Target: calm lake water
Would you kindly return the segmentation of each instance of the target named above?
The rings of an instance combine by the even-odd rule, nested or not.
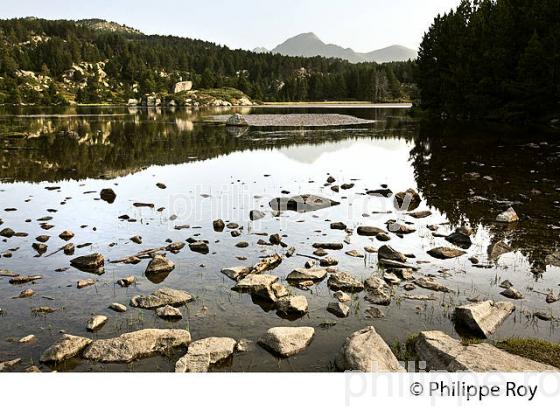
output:
[[[407,117],[407,110],[390,108],[299,109],[247,108],[236,110],[243,113],[332,112],[377,120],[372,127],[323,130],[252,130],[240,135],[222,126],[203,122],[204,116],[231,112],[150,111],[122,108],[76,108],[52,111],[37,108],[0,114],[0,230],[7,227],[29,235],[0,240],[0,268],[27,275],[43,275],[35,284],[10,285],[7,277],[0,277],[0,361],[21,357],[23,362],[15,371],[39,362],[40,354],[60,337],[61,331],[96,338],[107,338],[143,328],[178,328],[190,330],[194,340],[210,336],[226,336],[254,341],[273,326],[313,326],[317,334],[308,349],[292,358],[280,360],[255,344],[216,371],[331,371],[333,359],[346,337],[354,331],[372,324],[390,345],[423,330],[442,330],[457,337],[451,318],[453,307],[472,298],[505,300],[498,285],[507,278],[526,298],[514,302],[518,310],[493,335],[496,340],[514,336],[533,337],[560,342],[556,321],[547,322],[532,318],[532,312],[545,312],[560,318],[560,302],[545,304],[545,294],[560,291],[560,268],[550,264],[550,255],[560,248],[560,140],[551,131],[527,132],[499,129],[446,129],[421,126]],[[410,292],[396,286],[390,306],[377,306],[386,316],[381,319],[368,319],[363,292],[354,294],[349,318],[340,319],[325,311],[333,296],[325,281],[306,290],[290,287],[291,293],[306,295],[310,306],[309,314],[293,322],[282,318],[247,296],[230,290],[235,283],[220,272],[223,267],[254,264],[264,255],[286,251],[278,247],[257,245],[260,232],[285,234],[284,241],[300,254],[312,255],[314,242],[343,242],[347,233],[329,229],[330,222],[342,221],[352,228],[365,224],[384,228],[388,218],[414,223],[416,232],[402,238],[392,235],[389,244],[420,262],[418,275],[432,275],[455,292],[446,294],[418,288]],[[176,269],[158,285],[144,277],[147,259],[136,265],[106,264],[105,275],[97,276],[71,268],[59,273],[72,257],[60,252],[47,257],[66,243],[57,236],[66,229],[74,232],[73,244],[92,244],[76,250],[75,256],[98,252],[108,261],[130,256],[144,249],[166,245],[166,240],[183,241],[190,237],[209,241],[210,254],[204,255],[185,249],[168,257],[176,263]],[[149,293],[163,286],[190,291],[197,300],[181,308],[184,318],[177,322],[165,322],[152,312],[129,307],[126,313],[115,313],[106,307],[115,301],[127,305],[132,295]],[[384,243],[360,236],[354,230],[343,250],[328,253],[339,261],[338,269],[362,278],[381,274],[375,253],[355,259],[344,252]],[[59,365],[58,370],[89,371],[170,371],[183,351],[167,357],[156,356],[126,365],[106,365],[75,359]],[[274,218],[267,202],[282,193],[320,195],[342,202],[339,206],[302,214],[287,212]],[[434,236],[427,225],[439,224],[438,233],[448,233],[465,222],[474,227],[473,243],[466,255],[447,261],[433,259],[425,252],[436,246],[451,246],[444,238]],[[394,192],[415,188],[423,199],[418,210],[431,210],[431,217],[417,220],[394,208],[393,199],[365,195],[367,190],[380,188],[384,183]],[[293,255],[271,272],[287,285],[284,277],[309,259]],[[219,218],[243,226],[240,238],[212,230],[212,220]],[[495,224],[495,216],[512,204],[522,220],[514,225]],[[107,324],[95,334],[86,332],[86,323],[93,313],[109,316]],[[514,251],[490,261],[488,247],[502,240],[511,245]],[[36,236],[50,235],[47,254],[38,257],[32,247]],[[353,183],[355,187],[335,193],[324,183],[330,174],[340,183]],[[112,205],[99,199],[99,190],[111,187],[118,196]],[[60,310],[48,315],[33,315],[31,308],[48,305]],[[133,274],[138,284],[123,289],[114,282]],[[435,296],[435,301],[421,302],[402,298],[403,294]],[[97,285],[77,290],[76,281],[89,278],[98,279]],[[249,210],[260,209],[268,215],[259,221],[249,222]],[[38,218],[52,216],[50,231],[42,229]],[[26,287],[36,292],[32,298],[14,299]],[[37,341],[20,345],[18,339],[33,333]],[[490,268],[474,267],[468,258],[474,256]],[[154,209],[133,207],[134,202],[154,203]],[[137,244],[128,239],[139,234],[144,243]],[[248,241],[248,248],[236,248],[238,241]],[[118,219],[127,213],[135,222]]]

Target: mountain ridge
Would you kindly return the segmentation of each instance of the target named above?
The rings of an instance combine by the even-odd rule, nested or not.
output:
[[[417,55],[416,51],[401,45],[392,45],[379,49],[364,53],[355,51],[351,48],[347,48],[334,44],[324,43],[314,32],[306,32],[289,38],[268,52],[275,54],[298,57],[311,57],[320,56],[330,58],[340,58],[348,61],[352,63],[373,62],[382,63],[396,61],[405,61],[415,59]],[[255,52],[264,52],[265,48],[259,47],[252,50]]]

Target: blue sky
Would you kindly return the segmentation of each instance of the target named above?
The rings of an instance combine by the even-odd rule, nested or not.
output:
[[[219,0],[94,0],[83,1],[77,0],[1,0],[0,18],[34,16],[52,19],[58,18],[73,19],[98,17],[129,25],[149,34],[169,34],[208,40],[234,48],[252,49],[258,46],[272,48],[289,37],[304,32],[314,32],[324,41],[364,52],[394,44],[400,44],[416,49],[422,36],[438,13],[442,13],[456,6],[460,0],[287,0],[279,1],[237,0],[233,1]]]

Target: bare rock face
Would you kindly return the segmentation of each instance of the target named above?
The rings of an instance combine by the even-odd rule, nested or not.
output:
[[[94,341],[85,350],[83,356],[85,359],[102,362],[129,362],[144,357],[166,352],[173,348],[187,347],[191,341],[191,336],[189,332],[185,330],[175,329],[146,329],[128,333],[126,333],[114,338]]]
[[[75,258],[70,261],[70,265],[82,271],[101,274],[104,273],[104,265],[105,261],[103,255],[97,253],[88,255],[82,256]]]
[[[168,288],[162,288],[157,290],[150,295],[137,295],[133,297],[130,302],[130,306],[146,309],[155,309],[166,305],[175,306],[181,306],[193,300],[193,296],[185,291]]]
[[[145,274],[149,276],[150,275],[156,275],[164,273],[168,273],[174,270],[175,266],[173,262],[161,255],[155,255],[153,259],[149,263],[146,269]]]
[[[44,351],[40,358],[40,361],[45,363],[54,362],[61,362],[71,358],[81,353],[92,341],[92,339],[65,334],[61,339]]]
[[[510,314],[515,310],[515,306],[509,302],[502,302],[485,301],[481,302],[455,307],[455,319],[456,323],[465,326],[477,335],[482,335],[487,338],[494,333],[498,326],[505,321]]]
[[[407,259],[405,255],[400,252],[397,251],[390,246],[389,245],[385,245],[378,249],[378,258],[397,261],[405,263]]]
[[[301,213],[313,211],[333,206],[339,205],[341,203],[320,196],[309,194],[300,195],[291,197],[280,197],[272,199],[269,203],[270,207],[275,211],[279,212],[286,211],[292,211]]]
[[[512,206],[505,211],[499,214],[496,218],[496,222],[506,223],[510,223],[519,221],[519,218]]]
[[[236,340],[226,337],[211,337],[199,340],[190,344],[187,354],[178,360],[175,367],[175,372],[181,373],[190,372],[207,372],[211,365],[224,361],[233,355],[237,344]]]
[[[335,360],[335,364],[338,369],[342,371],[383,372],[404,372],[405,370],[398,361],[385,341],[378,335],[373,326],[370,326],[355,332],[348,337],[338,354]]]
[[[329,278],[327,283],[329,287],[333,290],[341,290],[347,292],[361,292],[364,288],[364,284],[359,280],[350,274],[346,272],[334,272]]]
[[[437,259],[450,259],[458,257],[464,255],[466,252],[462,250],[453,248],[445,247],[437,247],[428,251],[427,253],[431,256]]]
[[[465,346],[458,340],[454,339],[440,331],[426,331],[420,333],[416,341],[415,348],[420,360],[425,361],[429,370],[456,372],[462,371],[477,372],[529,372],[560,371],[557,368],[515,355],[506,352],[486,343],[476,344]]]
[[[315,330],[311,327],[276,327],[268,330],[265,335],[260,338],[258,342],[259,344],[281,357],[290,357],[304,350],[311,343]]]

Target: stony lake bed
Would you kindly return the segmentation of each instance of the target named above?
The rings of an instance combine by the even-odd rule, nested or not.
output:
[[[415,344],[422,350],[433,340],[453,344],[443,333],[455,339],[488,337],[490,343],[518,336],[559,343],[560,246],[560,142],[553,130],[530,133],[500,129],[451,130],[417,124],[407,116],[407,109],[363,107],[351,108],[248,108],[210,112],[79,107],[60,111],[32,109],[0,114],[0,360],[7,371],[331,371],[355,367],[350,335],[379,347],[385,360],[384,343],[400,356],[409,337],[423,332]],[[312,129],[267,127],[257,116],[304,114],[319,118],[323,113],[358,117],[356,124],[327,122]],[[456,307],[478,303],[478,309],[492,310],[479,334],[464,310],[458,324]],[[210,119],[227,118],[234,112],[253,116],[256,127],[231,129]],[[518,370],[541,368],[521,361]],[[73,355],[51,348],[59,342]],[[401,367],[388,359],[386,367],[397,371]]]

